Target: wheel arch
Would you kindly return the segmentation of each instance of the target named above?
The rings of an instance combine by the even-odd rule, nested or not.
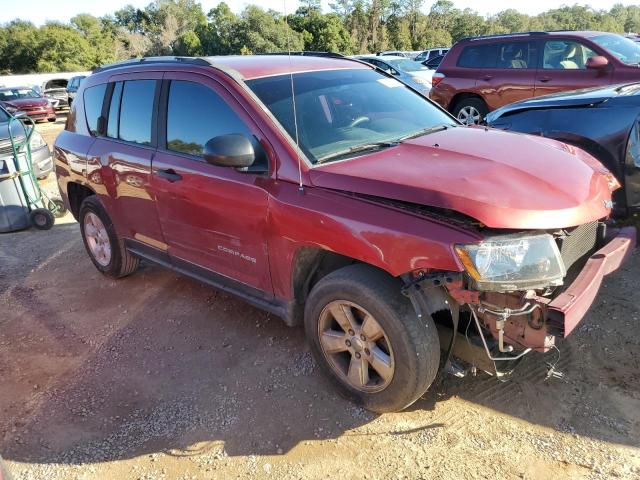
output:
[[[80,183],[76,182],[69,182],[67,185],[67,196],[70,210],[74,218],[78,221],[79,217],[80,206],[83,200],[88,197],[97,194],[92,189]]]
[[[476,98],[482,101],[489,108],[487,103],[485,99],[479,94],[470,92],[458,92],[451,100],[449,106],[448,111],[453,114],[453,112],[457,106],[460,102],[466,99],[472,98]]]

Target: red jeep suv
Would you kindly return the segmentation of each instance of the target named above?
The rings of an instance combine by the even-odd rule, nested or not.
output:
[[[635,229],[610,227],[611,192],[620,186],[607,170],[587,153],[557,141],[478,127],[465,127],[410,87],[363,62],[329,57],[265,55],[198,58],[157,58],[130,61],[101,68],[81,83],[66,125],[54,144],[59,190],[78,221],[86,249],[96,268],[109,277],[132,275],[142,258],[239,296],[295,325],[303,324],[317,364],[345,395],[367,408],[381,412],[403,409],[424,394],[440,368],[441,351],[445,369],[461,374],[468,363],[500,376],[529,351],[546,352],[576,327],[594,299],[604,276],[618,268],[635,244]]]
[[[443,60],[433,78],[429,97],[448,110],[464,124],[480,123],[488,112],[507,104],[528,98],[557,92],[640,80],[640,44],[620,35],[601,32],[558,31],[554,32],[532,32],[463,39],[454,45]]]

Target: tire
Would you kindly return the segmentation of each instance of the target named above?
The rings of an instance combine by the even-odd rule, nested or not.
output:
[[[55,222],[55,219],[53,215],[48,209],[42,208],[38,208],[33,210],[29,213],[30,222],[33,227],[39,230],[48,230],[52,228]]]
[[[97,197],[93,195],[84,199],[80,207],[78,220],[80,225],[83,241],[88,254],[97,269],[108,277],[119,278],[130,275],[138,269],[139,259],[127,251],[122,240],[118,238],[111,220]],[[104,253],[107,249],[99,247],[108,247],[108,256]],[[99,235],[100,241],[96,241]]]
[[[484,120],[489,111],[487,106],[483,100],[479,98],[466,98],[459,101],[456,105],[452,113],[456,118],[464,124],[468,125],[481,124]],[[473,120],[471,119],[473,114]]]
[[[319,281],[312,290],[305,305],[305,331],[316,363],[337,388],[340,393],[358,405],[378,413],[400,411],[413,403],[425,393],[437,375],[440,359],[439,339],[435,325],[430,317],[420,321],[408,299],[401,294],[401,283],[386,273],[371,266],[359,264],[346,267],[331,273]],[[378,325],[384,336],[375,343],[369,341],[376,335],[368,336],[372,329],[353,330],[354,335],[339,327],[332,313],[337,307],[352,311],[358,329],[368,322],[369,314]],[[335,348],[339,350],[349,340],[349,351],[332,353],[325,347],[327,339],[336,340]],[[378,366],[392,365],[391,369],[374,368],[374,362],[368,363],[368,359],[387,358],[387,363],[377,362]],[[367,371],[364,376],[355,375],[351,376],[352,362],[367,367],[355,368],[354,372]],[[357,378],[360,386],[348,379]],[[388,372],[383,375],[377,371]],[[365,385],[363,378],[369,380]]]

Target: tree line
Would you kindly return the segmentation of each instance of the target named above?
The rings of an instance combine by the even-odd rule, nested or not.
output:
[[[640,6],[615,5],[609,10],[598,10],[578,5],[561,7],[533,16],[523,14],[512,8],[485,17],[470,9],[458,10],[450,0],[437,0],[426,13],[425,0],[337,0],[330,4],[331,12],[323,13],[319,0],[304,0],[296,11],[286,15],[251,4],[237,15],[223,2],[205,14],[197,0],[155,0],[143,9],[129,5],[101,18],[85,14],[75,15],[69,23],[49,22],[39,27],[28,21],[17,19],[0,26],[0,74],[89,70],[114,61],[143,56],[162,55],[216,55],[260,53],[291,50],[331,51],[346,54],[354,54],[389,50],[421,50],[433,47],[448,46],[462,37],[533,30],[597,30],[613,32],[640,32]]]

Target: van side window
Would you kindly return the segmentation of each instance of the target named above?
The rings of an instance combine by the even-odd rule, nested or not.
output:
[[[260,159],[262,149],[248,127],[222,98],[212,89],[204,85],[194,82],[173,80],[170,84],[168,98],[166,148],[170,150],[196,156],[202,156],[205,144],[214,137],[227,134],[242,134],[252,141],[257,156],[256,163],[266,163],[266,159]]]
[[[555,40],[545,42],[543,57],[543,69],[567,69],[572,70],[581,69],[586,69],[586,61],[590,58],[598,54],[579,42],[568,40]]]
[[[93,86],[86,89],[83,96],[84,100],[84,107],[86,120],[88,129],[91,135],[95,136],[98,132],[98,119],[101,114],[107,83]]]
[[[151,135],[153,114],[153,110],[157,80],[134,80],[132,81],[125,81],[122,90],[122,99],[120,103],[120,110],[118,132],[118,138],[122,140],[145,145],[151,145]]]

